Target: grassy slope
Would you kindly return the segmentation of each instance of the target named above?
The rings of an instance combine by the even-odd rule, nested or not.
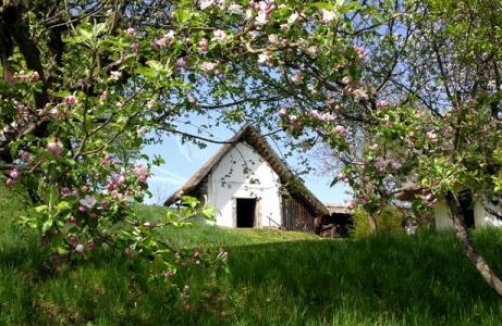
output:
[[[47,262],[48,257],[32,233],[22,232],[12,224],[21,209],[17,201],[2,195],[0,202],[0,325],[184,325],[226,324],[234,325],[499,325],[502,312],[502,301],[491,292],[464,258],[451,235],[420,234],[414,238],[400,235],[374,237],[359,241],[336,241],[294,238],[310,238],[302,234],[282,234],[287,241],[281,241],[281,233],[273,231],[222,230],[207,226],[165,232],[165,238],[178,246],[189,248],[225,245],[230,254],[230,274],[220,273],[215,275],[203,267],[197,267],[179,275],[181,284],[190,285],[190,308],[172,300],[165,283],[148,282],[148,264],[111,256],[97,262],[86,262],[77,267],[66,266],[53,270]],[[498,250],[502,245],[502,233],[493,231],[475,233],[476,244],[501,273],[502,261]],[[141,214],[153,220],[162,216],[162,208],[140,208]]]

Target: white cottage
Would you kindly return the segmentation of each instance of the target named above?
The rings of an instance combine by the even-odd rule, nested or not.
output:
[[[327,209],[304,185],[289,169],[273,150],[264,138],[252,126],[247,125],[232,138],[193,176],[178,190],[165,201],[165,206],[170,206],[178,202],[181,197],[187,195],[206,199],[208,204],[217,209],[216,224],[220,226],[231,227],[282,227],[288,229],[301,229],[314,231],[315,227],[315,218],[329,214]]]
[[[465,225],[470,228],[486,226],[493,226],[502,227],[502,221],[489,212],[502,212],[501,207],[480,198],[473,198],[471,190],[465,190],[458,193],[458,198],[463,211]],[[453,221],[450,210],[445,199],[441,198],[435,202],[433,206],[436,228],[438,230],[447,230],[453,228]],[[397,195],[397,199],[404,201],[411,201],[413,198],[421,193],[421,189],[408,185],[405,189]]]
[[[464,222],[466,226],[472,228],[486,226],[495,226],[499,227],[502,226],[502,221],[498,219],[487,211],[486,206],[487,205],[489,209],[500,211],[500,208],[496,208],[491,204],[487,204],[483,203],[479,200],[469,203],[462,204],[462,208],[464,213]],[[453,221],[450,210],[445,200],[439,200],[433,206],[435,215],[436,227],[439,230],[453,229]]]

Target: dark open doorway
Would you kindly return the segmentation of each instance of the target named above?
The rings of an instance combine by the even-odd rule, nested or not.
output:
[[[236,198],[236,219],[238,228],[251,228],[255,226],[256,204],[256,198]]]
[[[465,225],[469,228],[474,228],[475,226],[474,209],[474,204],[471,191],[470,190],[466,190],[459,193],[459,201],[463,212]]]

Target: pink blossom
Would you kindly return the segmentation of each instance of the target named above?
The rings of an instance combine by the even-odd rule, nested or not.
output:
[[[366,55],[366,52],[363,47],[356,46],[355,48],[354,46],[354,50],[359,58],[360,59],[364,59]]]
[[[21,160],[25,162],[29,162],[30,158],[30,153],[24,150],[20,150],[18,154],[19,154]]]
[[[34,71],[31,76],[31,80],[32,82],[37,81],[38,81],[40,77],[38,71]]]
[[[357,200],[360,203],[358,204],[364,205],[368,203],[368,198],[366,196],[362,195],[358,197]]]
[[[299,118],[295,115],[291,115],[289,116],[289,120],[291,123],[295,123],[298,119]]]
[[[133,42],[131,45],[131,49],[135,52],[139,52],[140,48],[140,44],[137,42]]]
[[[301,72],[300,74],[299,72],[295,74],[291,77],[291,81],[295,84],[300,84],[302,81],[302,77]]]
[[[76,243],[78,239],[76,235],[72,234],[73,235],[70,235],[68,239],[70,243],[74,244]]]
[[[315,59],[317,56],[317,48],[315,46],[311,46],[307,48],[306,47],[305,52],[311,57],[309,58]]]
[[[110,201],[107,200],[103,200],[101,203],[101,208],[106,210],[107,209],[110,207]]]
[[[381,99],[383,100],[379,100],[376,104],[377,108],[385,108],[389,106],[390,105],[390,101],[389,101],[385,99]]]
[[[7,178],[6,183],[6,184],[9,188],[13,186],[14,184],[14,180],[11,178]]]
[[[263,12],[259,12],[255,19],[256,26],[257,25],[266,25],[269,21],[269,15],[267,13]]]
[[[275,34],[271,34],[268,36],[268,40],[270,44],[275,45],[279,43],[279,40],[277,35]]]
[[[331,106],[336,103],[335,99],[331,98],[327,99],[326,99],[324,103],[327,106]]]
[[[97,200],[92,196],[88,195],[87,194],[84,198],[79,201],[79,203],[87,208],[93,208],[96,204]]]
[[[50,112],[50,116],[55,119],[61,119],[63,116],[60,110],[56,107],[54,108],[52,108]]]
[[[347,175],[343,172],[339,172],[336,177],[336,180],[341,181],[345,183],[348,183],[349,181],[349,179]]]
[[[322,9],[320,10],[321,16],[321,22],[324,24],[328,24],[332,22],[335,19],[336,15],[334,11],[326,10],[327,9]]]
[[[53,154],[54,155],[59,157],[63,155],[63,146],[62,142],[58,139],[54,140],[56,141],[52,141],[47,144],[47,150]]]
[[[175,33],[172,30],[170,31],[158,38],[153,41],[152,46],[154,49],[167,48],[169,45],[170,47],[171,42],[174,38]]]
[[[119,179],[112,176],[107,182],[105,186],[106,189],[108,190],[112,190],[116,188],[117,188],[118,184],[117,179]]]
[[[67,187],[61,187],[60,190],[60,194],[63,198],[64,197],[71,195],[71,190]]]
[[[314,109],[314,110],[309,111],[309,113],[308,114],[313,118],[317,120],[320,120],[320,115],[319,111]]]
[[[259,54],[258,57],[258,63],[266,63],[270,65],[272,63],[273,59],[273,58],[270,52],[266,51],[264,52]]]
[[[336,127],[335,125],[334,131],[335,133],[343,136],[344,135],[348,132],[347,131],[345,127],[341,125],[337,125]]]
[[[128,247],[124,249],[124,253],[127,257],[131,257],[132,255],[132,249],[129,247]]]
[[[379,173],[383,173],[385,170],[385,161],[383,157],[379,156],[375,159],[374,165],[376,169]]]
[[[126,177],[124,173],[121,173],[118,178],[117,180],[117,184],[119,185],[124,183],[126,181]]]
[[[88,249],[91,251],[92,251],[96,248],[96,244],[94,242],[90,242],[88,245]]]
[[[68,221],[69,223],[76,224],[78,220],[77,219],[75,216],[70,216],[69,220]]]
[[[85,246],[82,244],[77,244],[75,248],[75,251],[79,253],[83,253],[85,250]]]
[[[117,190],[116,189],[111,192],[112,198],[113,199],[119,201],[123,199],[124,195]]]
[[[324,112],[320,117],[320,120],[327,122],[332,122],[336,119],[336,115],[332,113],[328,112]]]
[[[130,36],[133,37],[136,35],[136,32],[134,28],[132,27],[130,27],[126,29],[125,33]]]
[[[201,54],[206,54],[208,50],[209,43],[207,39],[203,38],[198,42],[199,50],[198,48],[198,52]]]
[[[393,161],[391,164],[392,169],[395,171],[399,170],[402,166],[403,165],[399,162]]]
[[[142,183],[146,183],[148,176],[148,171],[144,168],[142,164],[138,162],[135,166],[135,172],[137,179],[138,182]]]
[[[216,68],[217,64],[213,62],[203,62],[200,67],[201,70],[205,73],[211,72],[212,71]]]
[[[84,213],[86,212],[86,207],[82,205],[79,205],[78,210],[79,212]]]
[[[148,176],[146,174],[144,175],[140,175],[137,177],[137,181],[141,183],[146,183],[147,181]]]
[[[361,100],[367,100],[368,98],[368,96],[367,91],[361,88],[356,88],[352,93],[352,94],[356,100],[360,101]]]
[[[183,69],[187,67],[187,61],[186,57],[183,57],[179,58],[176,62],[176,68],[179,69]]]
[[[428,132],[427,133],[427,138],[432,142],[437,142],[438,138],[437,134],[435,132],[431,131],[430,131]]]
[[[278,112],[278,114],[281,118],[282,117],[286,116],[287,112],[287,109],[285,107],[281,107]]]
[[[213,36],[212,41],[220,42],[224,42],[228,40],[229,38],[229,36],[222,30],[218,30],[220,29],[213,31]]]
[[[190,105],[197,105],[197,99],[193,96],[189,95],[188,97],[187,95],[187,100]]]
[[[65,97],[64,97],[62,101],[64,103],[68,104],[72,104],[76,103],[77,99],[75,95],[70,95]]]
[[[228,7],[228,9],[227,9],[230,14],[239,14],[243,13],[243,7],[235,3],[231,3]]]
[[[12,178],[14,180],[18,179],[20,176],[20,172],[17,168],[13,168],[10,172],[9,174],[10,178]]]
[[[110,78],[113,80],[119,80],[121,78],[122,74],[122,72],[118,71],[111,71],[110,74]]]
[[[292,13],[288,19],[287,23],[291,25],[293,24],[299,19],[300,15],[296,11]]]
[[[352,209],[356,207],[357,203],[356,200],[352,199],[353,200],[348,201],[347,206],[348,209]]]

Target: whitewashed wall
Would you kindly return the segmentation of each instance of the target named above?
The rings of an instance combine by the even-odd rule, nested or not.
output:
[[[280,186],[280,181],[279,177],[273,170],[270,165],[266,162],[249,146],[243,143],[238,143],[234,148],[230,150],[217,166],[214,167],[208,178],[208,203],[219,210],[216,219],[216,224],[221,226],[232,227],[236,227],[236,198],[257,198],[256,211],[256,227],[262,227],[269,226],[269,217],[278,223],[282,225]]]
[[[486,211],[482,202],[476,202],[474,210],[475,214],[475,226],[495,226],[499,227],[502,226],[502,221],[501,221]],[[500,211],[500,207],[497,207],[491,204],[486,204],[491,210],[496,211]]]
[[[439,200],[434,207],[435,216],[436,220],[436,228],[439,230],[445,230],[453,228],[453,222],[451,217],[449,208],[444,200]],[[502,226],[502,222],[489,213],[484,209],[484,205],[480,202],[476,202],[474,206],[474,219],[475,227],[486,226],[495,226],[500,227]],[[500,208],[490,205],[492,210],[500,210]]]
[[[436,222],[436,226],[437,230],[445,230],[453,228],[453,222],[452,220],[450,211],[445,201],[443,200],[438,200],[434,206],[434,210]]]

